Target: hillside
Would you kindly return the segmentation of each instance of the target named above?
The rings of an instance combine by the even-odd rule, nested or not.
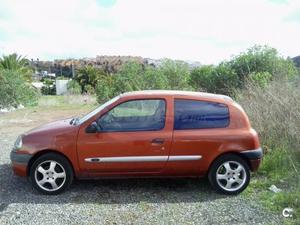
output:
[[[296,66],[299,67],[300,67],[300,55],[298,56],[297,56],[293,58],[292,59]]]
[[[36,60],[31,62],[32,67],[38,71],[46,71],[49,73],[54,73],[57,75],[72,76],[72,63],[75,69],[88,65],[91,65],[103,69],[107,73],[114,73],[120,70],[122,65],[130,61],[134,61],[143,65],[151,65],[155,67],[161,64],[164,59],[157,59],[145,58],[137,56],[97,56],[93,58],[71,59],[60,59],[52,61],[42,61]],[[189,65],[191,69],[201,65],[198,61],[184,61]]]

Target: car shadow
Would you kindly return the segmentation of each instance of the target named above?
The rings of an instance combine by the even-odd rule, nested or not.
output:
[[[185,178],[177,179],[117,179],[95,180],[76,180],[66,192],[55,196],[43,195],[34,190],[27,179],[19,177],[14,175],[9,164],[2,164],[0,167],[0,211],[4,210],[8,204],[15,203],[57,204],[75,203],[79,204],[86,203],[111,204],[124,204],[145,202],[148,203],[169,203],[192,202],[204,202],[227,197],[214,192],[206,179],[189,179]]]

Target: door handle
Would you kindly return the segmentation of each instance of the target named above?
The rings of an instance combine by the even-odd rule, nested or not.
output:
[[[152,140],[151,143],[154,144],[163,144],[164,143],[164,139],[160,138],[156,138]]]

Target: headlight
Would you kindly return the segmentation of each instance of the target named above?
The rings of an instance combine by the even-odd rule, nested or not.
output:
[[[19,136],[18,137],[15,142],[14,145],[14,150],[19,150],[22,146],[22,136],[21,135]]]

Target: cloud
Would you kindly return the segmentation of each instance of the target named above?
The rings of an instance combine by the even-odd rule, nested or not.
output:
[[[296,11],[290,14],[285,18],[287,22],[295,22],[300,24],[300,10]]]
[[[288,4],[289,2],[289,0],[269,0],[270,2],[278,4]]]
[[[55,0],[49,1],[29,0],[25,1],[5,0],[0,0],[0,54],[5,53],[16,52],[34,58],[48,59],[74,57],[92,57],[96,55],[138,55],[155,58],[168,57],[178,59],[197,60],[203,63],[216,63],[242,51],[256,44],[266,44],[279,49],[282,54],[292,56],[300,54],[299,44],[300,36],[299,24],[285,19],[300,8],[298,1],[290,1],[283,4],[275,4],[271,1],[251,0],[242,1],[238,0],[223,1],[219,0],[207,0],[203,1],[191,0],[182,1],[166,0],[162,1],[156,0],[149,1],[135,0],[118,1],[112,0],[69,0],[61,1]]]
[[[97,4],[98,4],[103,7],[111,7],[115,5],[117,0],[97,0]]]

